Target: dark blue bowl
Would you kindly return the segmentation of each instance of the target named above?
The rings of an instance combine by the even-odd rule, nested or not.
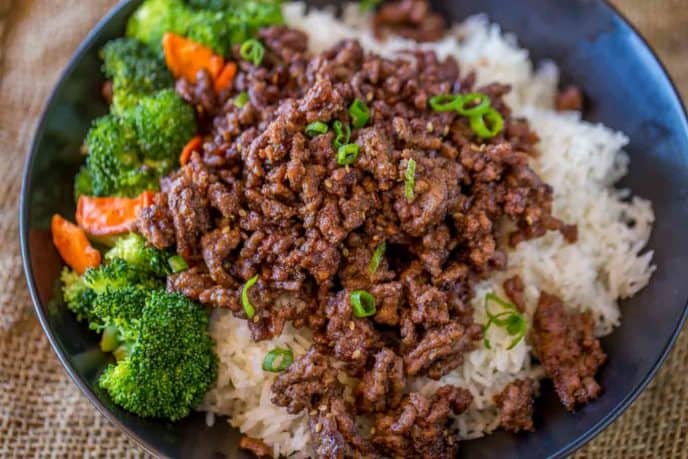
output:
[[[682,269],[688,266],[688,234],[684,226],[688,220],[688,123],[679,96],[657,58],[636,31],[606,3],[598,0],[458,0],[435,2],[448,19],[458,20],[483,11],[507,31],[515,33],[534,59],[552,58],[560,65],[564,81],[582,86],[590,102],[585,118],[625,132],[631,139],[628,151],[632,159],[630,172],[621,185],[652,201],[657,219],[650,244],[658,268],[649,286],[632,299],[623,302],[624,319],[621,327],[602,341],[610,359],[599,375],[605,393],[601,398],[573,415],[565,412],[548,385],[537,405],[537,433],[516,435],[500,432],[486,438],[463,443],[461,457],[481,458],[534,457],[559,457],[570,453],[591,439],[623,412],[655,375],[675,340],[685,318],[688,286]],[[97,375],[109,359],[98,350],[97,337],[75,319],[58,300],[58,278],[62,263],[52,245],[48,220],[55,211],[69,216],[73,212],[72,181],[80,163],[79,148],[92,119],[108,111],[98,94],[103,81],[97,51],[106,41],[121,35],[127,18],[140,1],[125,1],[107,16],[86,39],[69,64],[46,107],[26,165],[21,202],[21,243],[27,279],[39,319],[55,350],[72,379],[101,412],[149,451],[164,456],[201,458],[242,456],[237,450],[238,434],[222,422],[206,429],[202,413],[177,423],[142,420],[121,410],[96,386]],[[338,2],[321,0],[310,4],[334,4]]]

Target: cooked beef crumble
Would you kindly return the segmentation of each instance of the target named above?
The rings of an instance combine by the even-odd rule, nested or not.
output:
[[[458,443],[449,418],[467,409],[472,397],[462,389],[445,386],[430,398],[403,391],[408,377],[427,376],[436,380],[462,364],[465,354],[478,346],[483,326],[474,323],[471,302],[475,282],[506,266],[505,240],[514,245],[552,230],[562,232],[568,240],[575,241],[575,229],[552,217],[552,189],[527,165],[538,140],[526,120],[513,117],[503,98],[510,88],[499,83],[475,89],[475,75],[461,75],[458,63],[451,58],[442,60],[433,52],[418,51],[393,60],[364,52],[357,41],[345,41],[318,56],[307,53],[307,35],[284,27],[273,27],[259,32],[267,52],[260,68],[235,56],[240,68],[230,91],[214,95],[207,75],[200,75],[195,85],[179,80],[176,90],[198,109],[204,144],[179,171],[164,179],[153,204],[139,213],[139,231],[157,248],[175,247],[192,268],[169,277],[167,287],[209,306],[230,309],[238,317],[249,319],[241,304],[242,287],[256,275],[259,280],[246,292],[256,314],[247,322],[256,341],[279,335],[287,323],[313,330],[314,347],[278,376],[273,386],[273,402],[293,413],[307,410],[318,457],[343,457],[388,454],[401,457],[453,457]],[[586,400],[573,380],[583,365],[583,387],[591,389],[594,380],[580,353],[591,346],[586,320],[546,312],[551,305],[546,301],[534,334],[541,359],[555,379],[566,406]],[[437,112],[427,108],[430,98],[441,93],[483,91],[505,119],[504,130],[491,140],[481,140],[471,130],[467,119],[454,112]],[[338,165],[332,127],[327,133],[311,137],[304,132],[308,123],[351,123],[349,108],[356,98],[366,103],[372,113],[366,127],[352,129],[351,140],[361,148],[357,160],[349,166]],[[393,18],[384,6],[378,16],[378,26],[420,33],[413,38],[433,39],[443,28],[425,26],[442,20],[428,12],[426,1],[402,1],[401,16]],[[526,390],[505,394],[506,428],[525,428]],[[353,290],[366,290],[376,299],[377,314],[362,319],[353,315],[350,297]],[[339,371],[360,379],[353,398],[345,398]],[[365,414],[376,420],[373,435],[362,435],[356,428],[357,417]],[[412,159],[416,166],[413,200],[405,194],[405,172]],[[576,349],[570,362],[553,361],[566,344]],[[567,336],[546,327],[553,321],[575,327]],[[387,247],[376,269],[370,269],[372,255],[383,242]],[[233,99],[245,91],[249,103],[239,108]],[[510,220],[513,233],[504,236],[500,222]]]
[[[599,341],[593,336],[594,320],[590,313],[575,313],[567,312],[563,303],[558,297],[542,292],[535,315],[532,333],[532,345],[548,376],[552,379],[559,398],[568,410],[573,411],[579,405],[587,403],[600,395],[602,389],[593,377],[606,358]]]
[[[499,411],[500,427],[510,432],[529,431],[534,431],[533,421],[534,399],[537,383],[531,379],[517,380],[507,385],[500,393],[495,396],[495,401]]]

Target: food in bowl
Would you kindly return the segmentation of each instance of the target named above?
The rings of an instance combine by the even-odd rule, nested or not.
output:
[[[196,408],[207,412],[209,423],[222,414],[245,435],[241,445],[259,455],[318,457],[453,457],[460,440],[483,436],[499,428],[514,432],[534,430],[533,405],[542,378],[550,378],[563,405],[573,412],[603,392],[595,377],[606,357],[598,339],[621,322],[617,300],[635,294],[647,284],[653,271],[651,252],[644,252],[654,219],[650,203],[612,186],[628,169],[624,135],[581,120],[582,93],[574,87],[559,92],[556,66],[547,62],[536,70],[516,41],[480,16],[448,29],[423,0],[392,2],[364,14],[358,5],[347,6],[341,17],[297,3],[147,0],[131,18],[126,36],[104,47],[105,95],[111,102],[111,114],[95,122],[85,141],[86,163],[76,179],[77,226],[56,215],[53,226],[56,245],[70,268],[63,274],[66,304],[103,336],[101,346],[117,360],[103,372],[100,384],[118,405],[141,416],[177,420]]]

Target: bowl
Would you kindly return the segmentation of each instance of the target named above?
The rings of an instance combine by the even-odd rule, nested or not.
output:
[[[583,89],[590,102],[584,115],[587,120],[601,122],[630,136],[631,171],[621,184],[653,202],[657,220],[649,245],[658,268],[649,285],[634,297],[621,303],[624,316],[621,327],[601,341],[610,358],[598,375],[605,392],[599,399],[573,414],[566,413],[547,383],[536,405],[536,432],[517,435],[499,432],[485,438],[462,443],[460,457],[482,458],[561,457],[571,453],[595,436],[621,414],[650,382],[671,348],[686,317],[688,286],[681,268],[688,266],[688,233],[682,229],[688,220],[688,124],[682,103],[665,70],[644,40],[611,6],[600,0],[553,1],[549,0],[458,0],[436,2],[436,8],[453,21],[483,12],[509,32],[513,32],[535,60],[550,58],[559,63],[564,83],[574,83]],[[48,224],[52,213],[73,214],[72,180],[82,160],[78,151],[92,120],[108,111],[99,94],[103,79],[97,54],[101,45],[123,33],[127,18],[141,1],[123,1],[95,27],[72,58],[46,106],[26,163],[21,200],[21,245],[27,281],[42,326],[65,369],[87,397],[109,419],[151,453],[162,456],[194,458],[227,457],[249,457],[237,449],[239,434],[222,421],[206,428],[205,415],[199,412],[178,423],[141,419],[118,408],[97,385],[97,376],[110,359],[98,349],[98,337],[77,321],[60,301],[58,277],[63,264],[52,245]],[[319,6],[338,2],[321,0],[308,3]]]

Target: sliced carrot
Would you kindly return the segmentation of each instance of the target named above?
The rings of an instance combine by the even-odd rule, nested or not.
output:
[[[214,54],[211,49],[179,35],[171,33],[166,33],[163,38],[163,47],[165,60],[169,69],[176,78],[183,78],[192,83],[196,83],[196,77],[199,70],[204,69],[208,71],[213,80],[217,78],[223,70],[224,64],[224,58]]]
[[[56,213],[52,218],[51,225],[52,238],[55,246],[63,259],[67,265],[81,275],[89,268],[94,268],[100,265],[101,261],[101,256],[100,252],[92,247],[84,231],[76,225],[66,220]]]
[[[237,71],[237,66],[235,62],[228,62],[224,67],[222,71],[216,79],[214,83],[214,87],[215,93],[219,94],[230,87],[236,75]]]
[[[200,136],[196,136],[189,141],[184,148],[180,156],[180,164],[183,166],[187,164],[191,157],[192,153],[200,148],[202,144],[202,139]]]
[[[145,192],[136,198],[96,197],[81,196],[78,201],[76,218],[78,224],[88,235],[101,237],[127,233],[135,229],[138,211],[145,205],[152,202],[152,192]]]

